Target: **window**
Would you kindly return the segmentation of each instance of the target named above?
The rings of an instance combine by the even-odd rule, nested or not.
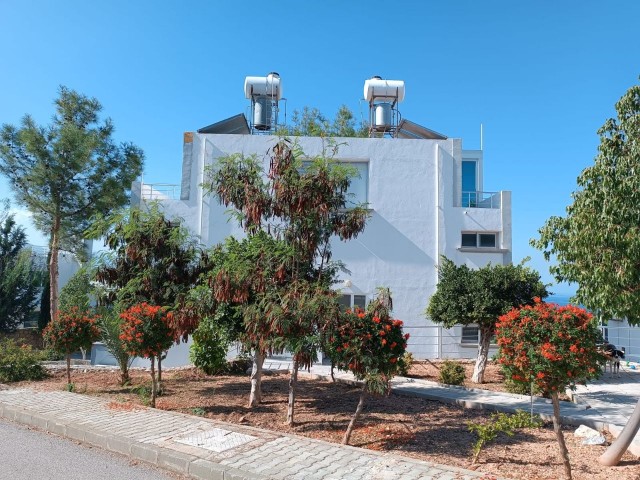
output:
[[[461,234],[461,248],[497,248],[497,233],[466,232]]]
[[[472,344],[477,345],[479,341],[479,328],[476,326],[462,326],[461,343],[464,344]]]
[[[346,194],[346,204],[348,208],[361,204],[365,204],[368,203],[368,162],[340,162],[345,165],[351,167],[355,170],[354,176],[350,178],[350,184]],[[311,165],[311,161],[303,161],[302,166],[301,173]]]
[[[477,161],[470,161],[462,160],[462,207],[475,207],[477,204]]]
[[[358,307],[364,310],[366,305],[366,295],[360,295],[342,294],[339,299],[339,303],[344,311],[345,310]]]

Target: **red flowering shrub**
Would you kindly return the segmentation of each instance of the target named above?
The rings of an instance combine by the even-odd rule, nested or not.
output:
[[[383,311],[378,314],[374,311],[364,311],[358,309],[354,311],[348,310],[342,317],[340,323],[331,327],[327,333],[327,352],[334,361],[338,368],[351,371],[357,379],[364,380],[374,375],[379,375],[388,380],[398,373],[399,365],[405,353],[409,334],[403,334],[402,321],[393,319]]]
[[[96,315],[92,315],[86,310],[74,306],[66,310],[59,310],[55,319],[47,325],[43,332],[43,337],[47,345],[59,352],[67,355],[77,351],[81,348],[89,349],[93,341],[97,340],[100,335],[96,322],[99,317]]]
[[[119,316],[123,319],[120,337],[126,349],[131,355],[148,358],[158,358],[162,353],[170,348],[174,340],[175,332],[171,325],[171,313],[166,311],[164,307],[150,305],[146,303],[141,303],[126,310]]]
[[[591,314],[580,308],[571,305],[560,307],[554,304],[547,304],[537,299],[534,305],[512,310],[499,318],[496,328],[496,335],[499,348],[499,361],[504,367],[506,373],[516,382],[529,384],[533,381],[542,392],[547,393],[562,391],[568,387],[572,387],[578,382],[598,377],[604,358],[597,350],[597,346],[601,339],[599,328]]]
[[[69,384],[71,384],[70,370],[70,355],[82,348],[89,350],[93,341],[97,340],[100,336],[99,328],[95,325],[99,316],[90,314],[87,310],[74,306],[67,309],[59,310],[54,320],[50,322],[43,331],[43,337],[46,344],[56,351],[66,355],[67,365],[67,379]]]

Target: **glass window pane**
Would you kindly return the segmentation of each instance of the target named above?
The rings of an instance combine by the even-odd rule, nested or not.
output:
[[[468,326],[463,326],[462,329],[461,343],[468,344],[478,344],[479,332],[478,327]]]
[[[467,233],[463,233],[462,235],[461,246],[464,247],[477,247],[476,238],[477,237],[475,233],[471,234]]]
[[[347,205],[355,205],[368,202],[368,163],[364,162],[345,162],[345,164],[355,168],[357,172],[354,177],[351,178],[351,182],[347,192]]]
[[[351,308],[351,295],[341,295],[338,300],[338,302],[342,310],[345,311],[350,308]]]
[[[476,175],[476,161],[462,161],[462,192],[474,192],[477,190]]]
[[[488,247],[495,248],[496,246],[496,234],[479,234],[479,239],[480,247]]]
[[[361,309],[365,309],[366,303],[366,296],[364,295],[354,295],[353,298],[353,306],[356,307],[360,307]]]

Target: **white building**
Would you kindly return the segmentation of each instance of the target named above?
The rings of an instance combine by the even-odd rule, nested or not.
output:
[[[417,358],[456,357],[472,357],[476,355],[477,333],[473,328],[444,330],[435,326],[424,317],[424,310],[437,285],[437,265],[442,254],[457,263],[477,267],[511,262],[512,248],[511,196],[509,191],[483,192],[483,151],[463,150],[462,139],[449,138],[406,120],[395,122],[395,102],[390,103],[392,117],[388,130],[376,124],[379,105],[375,96],[372,101],[372,130],[379,138],[336,138],[340,146],[336,159],[357,167],[360,177],[353,180],[351,190],[359,201],[368,203],[372,215],[363,233],[350,242],[333,241],[333,258],[343,261],[351,273],[341,278],[343,300],[352,305],[364,305],[380,286],[390,287],[393,296],[394,316],[404,321],[406,330],[411,334],[409,349]],[[230,154],[256,155],[262,159],[266,170],[269,164],[268,151],[280,138],[265,133],[258,121],[259,111],[253,110],[252,119],[248,122],[242,114],[184,135],[182,179],[178,195],[172,195],[165,186],[133,184],[134,204],[147,199],[160,200],[167,214],[183,218],[190,229],[208,246],[221,242],[229,235],[243,236],[241,228],[229,218],[216,198],[204,196],[201,186],[205,167]],[[298,143],[309,157],[323,153],[323,138],[298,137]],[[270,106],[277,110],[277,97],[273,96]],[[252,98],[252,107],[265,107]]]

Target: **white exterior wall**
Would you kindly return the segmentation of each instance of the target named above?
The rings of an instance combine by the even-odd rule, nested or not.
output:
[[[478,190],[482,190],[482,151],[463,152],[461,139],[434,140],[338,138],[340,146],[336,159],[350,162],[368,162],[368,195],[371,217],[363,233],[349,242],[333,241],[333,258],[343,261],[351,273],[342,275],[341,281],[351,280],[351,287],[342,292],[373,297],[378,286],[390,287],[394,302],[394,317],[404,320],[407,331],[412,334],[408,348],[418,357],[435,357],[440,352],[447,356],[475,357],[475,349],[461,348],[459,342],[460,328],[451,330],[455,351],[444,351],[437,337],[438,329],[431,327],[423,313],[437,283],[437,264],[442,254],[459,264],[464,263],[472,267],[511,262],[511,207],[510,192],[500,192],[502,209],[461,208],[461,164],[463,156],[478,159]],[[210,246],[223,241],[228,235],[243,236],[242,229],[226,217],[226,207],[220,205],[215,198],[202,196],[203,166],[212,164],[220,157],[236,153],[247,155],[257,154],[267,170],[269,164],[268,150],[279,140],[276,136],[253,135],[219,135],[186,133],[185,137],[181,200],[162,200],[167,215],[181,217],[204,244]],[[460,249],[462,231],[498,232],[498,249]],[[311,157],[322,153],[324,141],[320,138],[303,137],[298,140],[305,154]],[[140,195],[141,185],[134,185],[133,190]]]

